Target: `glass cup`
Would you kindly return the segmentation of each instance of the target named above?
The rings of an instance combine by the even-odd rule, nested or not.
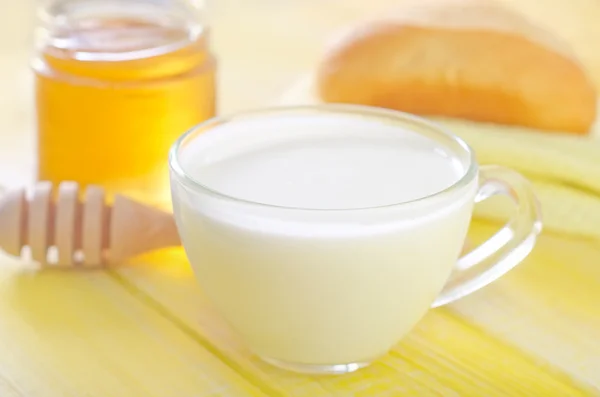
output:
[[[431,122],[400,112],[352,105],[318,105],[253,111],[207,121],[181,136],[170,151],[171,187],[175,218],[187,254],[201,287],[220,313],[252,351],[266,362],[281,368],[304,373],[331,374],[351,372],[367,365],[389,351],[430,309],[450,303],[487,285],[517,265],[530,253],[541,230],[540,209],[529,182],[515,171],[497,166],[479,166],[471,149],[464,141]],[[465,171],[452,186],[430,195],[406,202],[367,208],[340,208],[316,209],[266,204],[242,197],[234,197],[198,182],[196,165],[229,155],[244,155],[258,147],[295,140],[304,133],[304,138],[334,131],[340,137],[351,134],[351,125],[367,123],[371,131],[386,135],[409,131],[417,137],[430,139],[448,151]],[[474,204],[496,195],[506,195],[515,202],[513,218],[491,238],[460,258]],[[394,169],[389,171],[392,183]]]

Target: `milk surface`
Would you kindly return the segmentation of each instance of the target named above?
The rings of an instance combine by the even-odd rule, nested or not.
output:
[[[396,125],[348,116],[312,117],[246,120],[207,131],[182,149],[181,166],[203,189],[191,189],[174,183],[174,202],[176,217],[186,251],[202,288],[223,316],[259,356],[291,363],[328,365],[370,361],[385,353],[416,324],[441,290],[457,259],[469,225],[476,182],[448,194],[417,200],[448,189],[463,176],[468,166],[466,160],[437,142]]]
[[[238,151],[198,161],[202,155],[185,157],[184,166],[191,177],[206,186],[221,193],[234,197],[265,204],[310,209],[346,209],[372,207],[402,203],[428,196],[448,188],[458,180],[466,171],[461,163],[441,145],[430,139],[419,136],[409,131],[397,130],[393,133],[372,131],[373,125],[352,126],[348,134],[327,133],[304,135],[300,129],[312,126],[290,125],[280,134],[289,135],[289,139],[280,139],[276,142],[267,141],[244,150],[242,146]]]

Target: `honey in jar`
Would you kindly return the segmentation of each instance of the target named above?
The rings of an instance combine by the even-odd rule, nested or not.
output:
[[[210,52],[207,30],[195,7],[185,1],[97,0],[53,0],[43,8],[37,55],[33,63],[35,73],[37,128],[37,179],[55,182],[73,180],[83,185],[96,184],[104,186],[110,193],[124,193],[135,198],[160,205],[168,205],[169,197],[167,160],[169,148],[179,135],[215,114],[215,62]]]

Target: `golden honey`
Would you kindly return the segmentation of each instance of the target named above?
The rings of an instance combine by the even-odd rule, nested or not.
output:
[[[169,198],[168,177],[168,149],[180,134],[215,114],[215,62],[209,50],[206,32],[202,29],[191,30],[186,24],[168,23],[129,15],[125,17],[93,16],[56,28],[41,47],[33,64],[36,78],[37,140],[37,179],[55,182],[74,180],[84,185],[97,184],[104,186],[110,193],[120,192],[148,202],[163,204]]]

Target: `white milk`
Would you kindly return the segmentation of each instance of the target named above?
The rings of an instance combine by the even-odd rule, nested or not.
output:
[[[257,118],[224,125],[204,133],[181,150],[181,166],[195,181],[216,192],[243,200],[286,208],[277,208],[233,200],[174,183],[174,202],[178,224],[188,256],[204,291],[224,317],[259,356],[291,363],[327,365],[370,361],[386,353],[422,317],[445,283],[460,252],[469,224],[477,182],[427,200],[413,201],[439,192],[453,185],[466,173],[468,162],[435,141],[384,122],[349,116],[306,116],[299,118],[270,116],[269,120]]]

